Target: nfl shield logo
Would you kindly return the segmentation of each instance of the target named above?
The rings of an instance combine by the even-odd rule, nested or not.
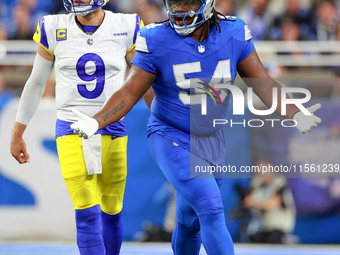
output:
[[[203,45],[199,45],[198,48],[199,53],[204,53],[205,51],[205,46]]]
[[[87,40],[87,44],[90,45],[94,44],[93,43],[93,39],[91,38]]]

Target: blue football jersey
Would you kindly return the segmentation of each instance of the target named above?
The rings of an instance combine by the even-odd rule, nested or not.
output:
[[[237,64],[249,56],[254,49],[249,28],[244,21],[235,17],[230,18],[220,21],[221,32],[212,27],[208,38],[204,42],[199,42],[189,36],[185,37],[180,35],[166,23],[148,25],[139,31],[136,44],[137,53],[132,62],[133,64],[146,71],[157,75],[156,79],[152,86],[155,96],[151,108],[151,114],[148,125],[149,134],[156,132],[193,151],[193,139],[201,138],[196,143],[203,144],[210,143],[218,146],[217,151],[224,149],[224,138],[222,134],[221,125],[213,128],[213,119],[225,118],[228,107],[230,93],[223,89],[219,84],[232,84],[237,74]],[[202,151],[202,146],[198,146],[198,150]]]

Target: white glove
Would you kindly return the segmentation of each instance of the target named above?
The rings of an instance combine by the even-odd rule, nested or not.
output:
[[[321,107],[321,104],[319,103],[307,108],[306,109],[312,114],[310,115],[306,115],[300,111],[294,114],[293,116],[293,120],[295,120],[297,124],[296,125],[296,126],[304,135],[307,131],[310,132],[311,132],[313,128],[315,128],[317,127],[317,123],[321,123],[321,119],[313,114],[313,113]]]
[[[85,114],[82,113],[75,109],[71,111],[76,115],[79,120],[71,125],[70,127],[74,130],[74,133],[78,134],[79,137],[84,137],[82,138],[87,139],[94,135],[97,131],[99,127],[99,123],[93,118],[90,117]]]

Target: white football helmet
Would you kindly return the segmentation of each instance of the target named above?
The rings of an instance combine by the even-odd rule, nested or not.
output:
[[[163,0],[170,21],[170,25],[175,29],[178,34],[185,36],[191,34],[195,29],[213,16],[216,0]],[[172,13],[172,7],[181,4],[188,5],[201,4],[200,9],[196,12],[192,10],[186,13]],[[182,21],[184,25],[180,26],[175,24],[174,20],[178,16],[184,16]],[[194,17],[193,22],[187,26],[184,22],[187,16]]]
[[[80,0],[63,0],[64,5],[65,9],[69,12],[74,13],[78,16],[85,16],[90,13],[99,8],[105,5],[109,0],[90,0],[92,1],[88,4],[82,4],[82,1]],[[74,2],[76,1],[77,3]]]

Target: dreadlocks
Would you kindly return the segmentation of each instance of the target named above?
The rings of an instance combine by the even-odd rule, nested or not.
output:
[[[199,41],[203,41],[207,38],[209,37],[209,32],[211,27],[215,27],[216,31],[219,31],[217,32],[221,33],[221,27],[219,23],[222,21],[222,18],[227,19],[224,15],[220,13],[215,10],[213,13],[213,15],[208,21],[203,23],[202,26],[202,31],[199,38]]]

